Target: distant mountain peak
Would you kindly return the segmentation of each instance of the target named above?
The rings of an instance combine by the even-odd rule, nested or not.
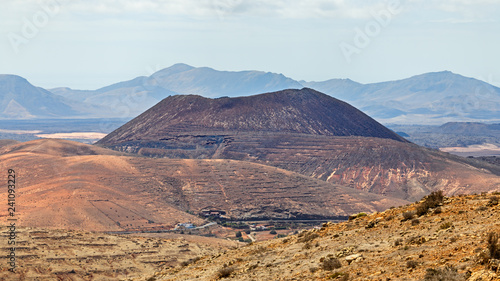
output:
[[[20,76],[11,74],[0,74],[0,82],[13,81],[11,82],[21,83],[25,83],[30,84],[26,79]]]
[[[176,64],[158,71],[151,75],[153,77],[157,75],[163,75],[161,76],[168,75],[172,75],[178,73],[180,73],[194,69],[195,67],[182,63],[176,63]]]
[[[23,119],[55,117],[66,117],[79,114],[61,100],[61,98],[44,89],[33,86],[29,81],[22,77],[15,75],[4,74],[6,75],[0,75],[0,118],[9,119]]]

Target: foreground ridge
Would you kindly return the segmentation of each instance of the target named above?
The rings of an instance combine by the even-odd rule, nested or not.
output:
[[[248,245],[242,248],[210,256],[206,256],[191,264],[177,267],[163,271],[155,275],[156,280],[214,280],[227,278],[233,280],[435,280],[499,280],[498,269],[498,252],[490,253],[491,249],[499,251],[498,233],[500,233],[498,196],[489,194],[448,197],[434,205],[426,204],[427,198],[417,203],[368,215],[361,213],[351,217],[349,221],[337,224],[327,223],[320,228],[301,232],[296,235]],[[425,214],[420,213],[422,206],[427,206]]]

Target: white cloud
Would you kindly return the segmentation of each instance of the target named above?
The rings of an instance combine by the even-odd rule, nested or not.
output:
[[[408,5],[412,11],[412,13],[417,13],[415,14],[433,12],[435,18],[432,22],[462,23],[483,22],[489,22],[498,21],[498,15],[500,12],[500,0],[443,0],[439,1],[427,0],[409,0]]]
[[[194,17],[219,17],[252,16],[269,16],[283,18],[323,18],[358,19],[369,18],[371,13],[386,8],[388,2],[393,0],[377,0],[373,1],[353,0],[276,0],[272,1],[266,0],[144,0],[140,1],[132,0],[11,0],[2,0],[2,5],[8,5],[22,7],[37,5],[57,1],[64,10],[80,14],[105,14],[112,15],[134,13],[155,13],[165,15],[187,16]]]

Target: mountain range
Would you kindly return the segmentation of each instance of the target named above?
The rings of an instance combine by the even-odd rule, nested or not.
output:
[[[20,119],[29,118],[82,116],[87,118],[134,117],[170,95],[183,94],[192,94],[207,97],[237,97],[289,89],[312,88],[349,103],[382,123],[417,124],[441,124],[454,121],[499,121],[500,97],[500,88],[475,79],[466,77],[447,71],[422,74],[401,80],[368,84],[363,84],[347,79],[335,79],[319,82],[296,81],[281,74],[257,71],[219,71],[206,67],[197,68],[184,64],[176,64],[152,74],[151,76],[141,76],[128,81],[121,82],[95,90],[77,90],[63,87],[46,90],[34,87],[21,77],[5,74],[0,81],[0,100],[3,100],[0,118]],[[40,91],[44,93],[45,99],[38,98],[36,104],[24,102],[33,100],[40,95]]]
[[[0,75],[0,119],[18,119],[41,118],[74,117],[80,113],[68,105],[66,99],[60,96],[55,95],[44,89],[32,85],[25,79],[21,77],[13,75]]]

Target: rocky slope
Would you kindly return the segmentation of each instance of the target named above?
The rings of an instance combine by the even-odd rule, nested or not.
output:
[[[438,203],[419,216],[417,212],[426,200],[410,205],[364,216],[360,214],[349,221],[336,224],[328,223],[319,228],[282,238],[250,244],[244,247],[213,255],[205,256],[192,264],[166,269],[154,275],[155,280],[444,280],[449,281],[453,280],[486,281],[499,280],[500,244],[497,233],[500,233],[498,196],[484,194],[444,198],[443,203]]]
[[[21,281],[36,280],[128,280],[136,279],[144,281],[144,276],[152,275],[159,270],[169,266],[177,266],[182,263],[200,256],[216,254],[227,249],[237,247],[237,242],[213,238],[173,235],[142,234],[142,236],[126,235],[116,235],[105,233],[25,227],[18,227],[16,241],[16,273],[8,272],[9,267],[5,254],[0,257],[0,280],[17,280]],[[2,252],[9,253],[8,249],[13,245],[7,245],[9,234],[6,226],[2,226],[0,245]]]

